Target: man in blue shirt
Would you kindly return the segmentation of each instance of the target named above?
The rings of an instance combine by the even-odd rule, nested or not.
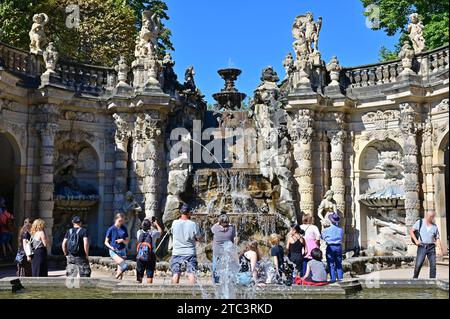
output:
[[[340,217],[337,213],[333,213],[328,217],[331,222],[331,226],[324,229],[322,233],[322,239],[326,242],[327,246],[326,251],[326,258],[328,266],[330,272],[330,276],[331,282],[335,282],[337,280],[341,281],[343,279],[342,256],[342,249],[343,229],[338,226],[340,221]]]

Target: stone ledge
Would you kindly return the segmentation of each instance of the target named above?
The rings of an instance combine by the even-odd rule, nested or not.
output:
[[[349,272],[353,275],[361,275],[369,273],[376,271],[392,269],[407,268],[414,266],[415,256],[374,256],[372,257],[355,257],[344,260],[343,263],[344,272]]]

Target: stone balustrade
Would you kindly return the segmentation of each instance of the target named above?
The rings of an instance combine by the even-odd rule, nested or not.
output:
[[[75,92],[97,96],[102,95],[112,90],[117,83],[117,75],[113,68],[83,64],[79,63],[60,60],[57,64],[56,71],[57,77],[52,79],[51,84],[58,85]],[[354,67],[343,68],[341,72],[340,84],[345,89],[350,89],[395,83],[403,70],[401,59],[391,61]],[[38,85],[39,77],[44,71],[42,60],[39,56],[30,53],[10,46],[4,43],[0,42],[0,65],[13,74],[24,77],[29,85]],[[449,45],[416,55],[416,62],[413,65],[413,71],[423,77],[429,77],[448,70]]]
[[[345,88],[355,88],[372,86],[393,83],[397,82],[399,76],[403,70],[402,61],[400,60],[396,60],[354,67],[344,68],[341,74],[341,85]],[[448,63],[449,47],[445,46],[426,52],[420,54],[416,56],[416,60],[413,66],[413,71],[424,77],[431,76],[443,71],[448,71]]]
[[[36,86],[39,82],[39,78],[40,74],[44,71],[43,66],[42,60],[37,56],[30,53],[26,51],[15,48],[4,43],[0,41],[0,67],[2,67],[13,74],[24,78],[25,82],[24,84],[27,84],[31,86]]]
[[[402,71],[403,70],[401,60],[396,60],[392,61],[375,64],[366,65],[352,68],[346,68],[342,71],[344,75],[341,79],[341,84],[346,88],[354,88],[371,86],[395,82],[397,78]]]
[[[101,95],[113,89],[116,83],[116,72],[111,68],[90,65],[71,62],[61,60],[57,64],[56,71],[59,82],[51,84],[63,85],[65,87],[78,93],[83,93],[93,95]]]

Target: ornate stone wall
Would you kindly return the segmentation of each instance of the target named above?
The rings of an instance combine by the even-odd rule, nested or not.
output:
[[[430,51],[422,51],[421,40],[414,37],[414,49],[405,46],[399,60],[351,68],[341,67],[336,56],[327,64],[322,60],[318,45],[322,21],[307,15],[297,17],[293,30],[295,55],[289,54],[284,62],[286,77],[281,83],[272,67],[264,69],[261,83],[255,95],[254,108],[248,118],[257,129],[259,141],[276,136],[279,141],[276,148],[262,147],[252,174],[264,178],[267,183],[278,183],[281,203],[271,203],[291,218],[300,218],[304,213],[315,216],[327,192],[331,191],[346,234],[345,243],[347,250],[376,249],[391,236],[401,235],[427,209],[436,209],[442,237],[446,238],[447,213],[445,191],[446,164],[445,159],[449,141],[448,111],[448,46]],[[26,217],[42,217],[46,222],[51,237],[58,211],[55,207],[55,173],[59,157],[54,148],[63,140],[73,140],[91,148],[97,162],[94,179],[99,202],[89,212],[89,223],[97,225],[96,243],[100,248],[106,227],[112,223],[114,213],[123,209],[124,194],[131,189],[144,217],[162,217],[167,193],[179,195],[176,190],[167,190],[178,182],[185,190],[193,167],[185,170],[177,161],[170,168],[167,147],[170,130],[178,126],[189,127],[194,119],[203,119],[206,107],[201,93],[195,86],[191,67],[184,84],[179,83],[173,69],[174,63],[169,55],[161,59],[155,52],[153,33],[157,31],[158,23],[148,12],[143,15],[143,26],[137,42],[135,62],[129,67],[124,59],[120,59],[116,69],[76,64],[80,76],[78,81],[68,81],[71,69],[68,62],[60,61],[52,46],[48,46],[43,56],[18,50],[0,42],[0,132],[10,141],[16,157],[17,174],[13,207],[19,221]],[[264,158],[263,150],[277,158],[277,165],[269,168],[260,163]],[[169,183],[170,170],[180,170],[182,179]],[[387,210],[385,200],[392,200],[395,194],[398,200]],[[389,196],[380,191],[382,187],[394,190]],[[177,207],[181,196],[167,205]],[[274,121],[279,114],[284,121]],[[394,169],[400,172],[392,178]]]

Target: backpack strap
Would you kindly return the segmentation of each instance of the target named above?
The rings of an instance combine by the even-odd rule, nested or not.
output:
[[[419,232],[419,238],[417,238],[421,240],[421,231],[423,224],[423,218],[421,218],[419,224],[419,229],[418,234]]]

